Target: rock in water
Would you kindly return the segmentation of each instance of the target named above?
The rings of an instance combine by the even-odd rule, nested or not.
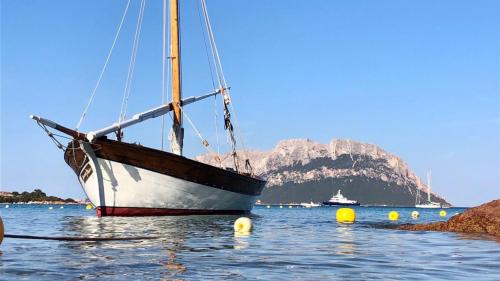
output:
[[[499,237],[500,237],[500,199],[497,199],[485,204],[469,209],[463,213],[453,216],[446,222],[440,222],[425,224],[418,224],[414,225],[410,224],[400,226],[399,229],[405,230],[422,231],[447,231],[454,232],[477,233],[485,233]]]

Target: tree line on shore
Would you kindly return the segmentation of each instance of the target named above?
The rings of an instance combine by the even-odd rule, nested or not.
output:
[[[57,202],[74,203],[78,203],[74,199],[70,198],[64,199],[54,196],[47,196],[43,191],[39,189],[35,189],[33,192],[29,192],[25,191],[20,193],[15,191],[10,194],[13,196],[0,196],[0,203],[13,203],[42,202]]]

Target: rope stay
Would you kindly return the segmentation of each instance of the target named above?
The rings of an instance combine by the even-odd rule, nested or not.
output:
[[[131,54],[126,81],[125,80],[125,85],[122,102],[120,113],[118,120],[119,123],[124,120],[126,113],[129,99],[131,91],[136,59],[137,58],[137,54],[140,38],[140,36],[144,14],[146,0],[141,0],[138,18],[137,22],[133,41]]]
[[[216,89],[214,76],[213,71],[214,66],[212,64],[212,60],[211,62],[207,43],[207,37],[204,31],[203,30],[203,26],[202,15],[200,10],[200,6],[197,5],[198,16],[201,32],[203,38],[205,53],[207,59],[207,63],[209,71],[210,72],[211,82],[213,89]],[[217,155],[221,156],[220,155],[220,146],[218,128],[218,118],[217,96],[215,96],[214,99],[214,118],[215,136],[217,148]]]
[[[171,57],[166,55],[167,50],[168,48],[168,53],[170,53],[170,44],[167,49],[167,42],[171,42],[170,38],[171,34],[165,30],[170,30],[170,21],[167,21],[167,0],[163,0],[163,33],[162,40],[163,38],[162,63],[162,88],[161,103],[164,104],[172,99],[170,98],[171,90]],[[165,116],[162,116],[161,127],[161,150],[164,150],[165,124]],[[173,116],[169,111],[168,115],[173,122]]]
[[[166,87],[165,82],[165,77],[166,73],[165,69],[166,65],[166,34],[167,6],[167,0],[163,0],[163,13],[162,20],[163,18],[162,27],[162,66],[161,89],[161,104],[164,104],[165,102],[166,95],[165,91]],[[165,121],[165,117],[163,114],[161,122],[161,149],[163,152],[164,148],[164,137]]]
[[[46,133],[49,137],[54,143],[57,147],[58,148],[62,150],[65,150],[66,147],[59,142],[54,136],[63,137],[63,138],[67,138],[67,137],[53,133],[43,124],[38,121],[37,122],[37,123]]]
[[[78,131],[92,103],[98,88],[109,63],[111,57],[113,52],[113,50],[119,37],[120,33],[121,30],[129,8],[131,0],[128,0],[120,22],[117,30],[111,47],[109,51],[104,64],[98,77],[97,81],[86,106],[83,111],[81,116],[76,126],[76,131]]]
[[[202,141],[202,145],[207,149],[207,151],[213,155],[215,155],[214,159],[216,160],[220,167],[222,167],[222,162],[218,153],[215,153],[215,151],[213,151],[209,145],[208,141],[202,136],[200,132],[194,124],[191,119],[188,115],[185,110],[181,107],[182,113],[183,115],[191,126],[194,131],[201,140]]]
[[[233,160],[236,171],[239,171],[239,161],[237,151],[237,146],[236,139],[234,135],[234,129],[232,123],[230,110],[234,115],[234,122],[236,126],[238,136],[242,148],[241,152],[245,155],[245,168],[251,175],[252,171],[249,159],[246,154],[245,144],[242,135],[240,126],[230,96],[230,89],[227,85],[227,82],[223,72],[222,64],[215,40],[208,13],[205,0],[200,0],[205,22],[207,32],[212,53],[212,58],[214,62],[216,75],[217,75],[219,87],[223,96],[224,116],[224,124],[227,134],[227,138],[231,145]]]

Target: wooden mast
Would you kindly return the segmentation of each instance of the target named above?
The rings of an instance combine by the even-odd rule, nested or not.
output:
[[[180,52],[180,43],[179,20],[179,5],[178,0],[170,0],[170,16],[171,52],[170,56],[172,68],[172,93],[173,115],[172,137],[171,142],[171,150],[174,154],[182,155],[183,141],[183,135],[184,131],[182,125],[182,116],[181,101],[182,97],[181,92],[181,67],[180,63],[181,59]]]

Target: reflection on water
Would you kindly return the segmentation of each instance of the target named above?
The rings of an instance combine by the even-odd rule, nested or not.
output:
[[[234,247],[232,247],[236,250],[243,250],[248,248],[250,244],[249,243],[248,239],[251,234],[249,233],[234,233]]]
[[[340,255],[353,255],[355,251],[355,245],[354,243],[355,239],[355,235],[352,230],[352,225],[348,224],[338,224],[336,229],[338,242],[339,244],[337,248],[337,252],[336,253]]]
[[[379,227],[388,225],[386,208],[356,208],[358,220],[355,224],[338,224],[335,220],[335,208],[298,209],[256,208],[252,217],[254,229],[250,235],[234,235],[233,224],[237,216],[144,217],[130,218],[105,217],[97,218],[93,212],[85,211],[83,207],[70,207],[50,210],[46,207],[16,206],[1,210],[8,234],[32,234],[54,236],[113,237],[135,237],[139,236],[158,237],[157,239],[124,241],[74,242],[6,239],[0,247],[0,280],[36,279],[41,280],[73,279],[124,280],[233,280],[344,279],[352,280],[381,279],[441,279],[496,280],[500,274],[498,263],[500,259],[500,241],[479,239],[476,235],[430,232],[409,232]],[[419,222],[442,220],[437,213],[422,210]],[[400,223],[411,222],[411,209],[400,209]]]

